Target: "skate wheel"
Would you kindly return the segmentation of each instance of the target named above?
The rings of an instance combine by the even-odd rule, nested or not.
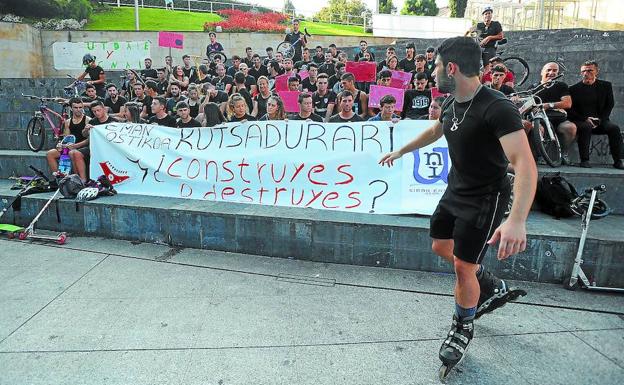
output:
[[[579,281],[578,279],[574,285],[570,285],[571,278],[569,277],[565,279],[563,285],[566,290],[574,291],[578,289],[579,285]]]
[[[57,244],[61,245],[65,244],[67,239],[67,235],[63,233],[59,235],[56,241]]]
[[[450,367],[446,364],[442,364],[439,369],[439,374],[438,372],[439,378],[439,380],[443,382],[445,381],[452,368]]]
[[[27,233],[25,232],[20,232],[18,236],[19,239],[21,240],[25,240],[27,237]]]

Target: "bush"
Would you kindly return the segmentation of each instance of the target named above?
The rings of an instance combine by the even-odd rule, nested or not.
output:
[[[227,9],[216,12],[226,19],[216,22],[206,22],[204,25],[204,31],[210,31],[214,30],[216,26],[221,26],[224,32],[284,32],[285,28],[284,23],[288,20],[288,16],[280,13],[272,12],[263,13],[251,12],[246,12],[238,10]]]
[[[1,10],[4,13],[11,13],[16,15],[25,17],[46,18],[58,17],[62,15],[62,9],[59,3],[55,0],[5,0]]]
[[[79,20],[88,19],[91,15],[93,13],[93,9],[91,5],[88,0],[65,0],[65,4],[63,6],[63,14],[64,18],[69,19],[74,19]]]
[[[74,19],[52,19],[44,21],[36,22],[33,26],[38,29],[57,30],[81,30],[88,20],[84,19],[81,22]]]

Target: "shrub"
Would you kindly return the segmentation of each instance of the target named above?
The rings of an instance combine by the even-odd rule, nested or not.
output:
[[[288,21],[288,16],[280,13],[272,12],[261,13],[253,12],[247,12],[239,10],[226,9],[216,12],[226,19],[216,22],[206,22],[204,25],[204,31],[214,30],[216,26],[221,26],[223,31],[232,32],[284,32],[285,28],[284,22]]]
[[[93,13],[93,9],[91,5],[88,0],[65,0],[63,6],[63,14],[64,18],[69,19],[74,19],[79,20],[88,19],[91,15]]]
[[[37,22],[33,25],[35,28],[53,30],[78,30],[82,29],[87,22],[84,18],[81,22],[74,19],[51,19],[49,20]]]

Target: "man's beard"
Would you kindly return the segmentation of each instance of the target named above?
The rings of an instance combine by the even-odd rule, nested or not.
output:
[[[441,77],[437,78],[436,77],[436,82],[438,89],[441,93],[452,93],[455,91],[456,87],[456,83],[454,78],[448,76],[448,75],[445,68],[444,73]]]

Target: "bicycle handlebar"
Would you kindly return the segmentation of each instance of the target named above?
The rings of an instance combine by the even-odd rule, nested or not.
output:
[[[605,192],[606,190],[606,185],[602,184],[601,185],[597,185],[591,188],[586,189],[585,191],[586,193],[590,193],[595,190],[596,191],[599,193]]]
[[[544,83],[541,83],[535,87],[531,89],[510,94],[509,97],[518,96],[526,96],[533,95],[545,88],[548,88],[552,86],[556,80],[564,76],[563,74],[560,74],[555,77]]]

